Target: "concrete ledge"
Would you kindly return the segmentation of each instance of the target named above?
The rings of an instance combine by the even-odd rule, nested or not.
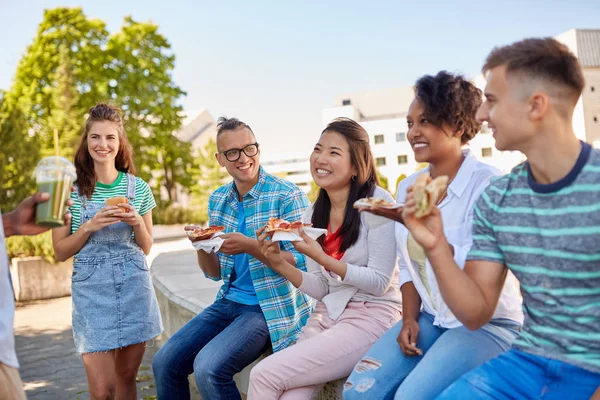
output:
[[[152,263],[151,272],[164,326],[163,336],[168,339],[187,322],[207,307],[212,304],[222,283],[207,279],[197,265],[196,250],[184,250],[168,253],[163,253],[157,256]],[[342,389],[345,379],[327,383],[316,399],[323,400],[342,399]],[[263,356],[236,375],[234,379],[241,393],[247,394],[249,374],[252,367],[267,355]],[[192,388],[196,390],[194,380],[190,379]],[[198,392],[194,394],[199,398]]]
[[[11,259],[10,271],[11,271],[12,282],[16,301],[26,301],[48,299],[63,297],[71,295],[71,279],[73,268],[72,259],[55,264],[50,263],[41,257],[30,257],[18,258],[16,257]]]

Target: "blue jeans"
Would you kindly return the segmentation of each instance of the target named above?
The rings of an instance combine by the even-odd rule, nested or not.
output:
[[[381,337],[357,365],[345,384],[344,393],[344,400],[361,399],[409,399],[413,400],[424,399],[433,399],[462,375],[509,349],[512,342],[517,335],[521,324],[508,320],[495,320],[476,331],[472,331],[463,326],[451,329],[441,328],[433,325],[434,317],[422,311],[418,320],[419,328],[417,347],[423,351],[423,356],[405,356],[396,341],[402,327],[402,320]]]
[[[259,305],[244,305],[223,298],[214,303],[186,324],[170,338],[154,357],[152,364],[157,388],[158,398],[162,400],[175,399],[191,399],[187,377],[193,373],[198,388],[203,399],[241,399],[232,377],[258,358],[270,345],[269,331],[263,314]]]
[[[453,399],[532,399],[556,400],[571,399],[589,399],[600,385],[600,374],[591,372],[567,363],[529,354],[518,350],[512,349],[462,377],[452,385],[437,398],[442,400]]]

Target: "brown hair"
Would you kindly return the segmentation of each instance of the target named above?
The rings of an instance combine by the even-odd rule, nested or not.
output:
[[[320,135],[329,132],[335,132],[344,137],[348,144],[350,151],[351,165],[356,168],[357,174],[351,181],[343,222],[340,231],[342,241],[339,252],[343,252],[353,245],[358,239],[360,227],[360,214],[353,206],[354,202],[361,198],[372,196],[376,187],[379,183],[374,160],[370,147],[368,134],[362,126],[350,118],[337,118],[327,125]],[[318,228],[327,228],[329,224],[331,203],[327,191],[320,189],[313,208],[312,225]],[[322,244],[323,238],[318,240]]]
[[[136,172],[133,160],[133,149],[127,138],[123,125],[121,113],[121,109],[107,103],[99,103],[89,109],[88,114],[80,144],[74,156],[74,161],[77,177],[76,181],[80,195],[84,195],[89,199],[92,195],[95,187],[96,179],[93,160],[88,151],[88,135],[91,128],[95,122],[108,121],[116,123],[119,137],[119,149],[115,161],[115,166],[118,171],[134,174]]]
[[[506,46],[494,48],[487,58],[482,70],[485,73],[498,66],[506,66],[507,73],[525,74],[530,77],[539,78],[568,89],[571,99],[575,103],[584,89],[585,81],[580,65],[575,55],[563,44],[552,38],[530,38]]]
[[[254,134],[252,130],[249,125],[242,121],[236,118],[228,118],[224,116],[220,116],[217,121],[217,137],[220,136],[223,131],[232,130],[236,130],[240,128],[246,128],[250,130]]]
[[[422,102],[427,119],[433,124],[443,130],[442,125],[445,123],[457,132],[462,132],[461,143],[466,144],[480,131],[481,125],[475,118],[477,110],[482,103],[482,91],[461,75],[450,73],[446,71],[440,71],[436,76],[425,75],[418,79],[414,88],[416,98]]]

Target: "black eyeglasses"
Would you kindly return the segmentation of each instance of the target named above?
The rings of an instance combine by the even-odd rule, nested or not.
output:
[[[238,161],[240,157],[242,152],[248,157],[252,157],[258,155],[259,143],[254,143],[248,145],[241,149],[232,149],[221,152],[229,162],[233,162]]]

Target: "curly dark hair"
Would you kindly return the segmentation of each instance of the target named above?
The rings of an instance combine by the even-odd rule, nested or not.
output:
[[[475,117],[477,110],[482,103],[482,91],[462,75],[452,74],[446,71],[440,71],[436,76],[426,75],[418,79],[414,88],[416,98],[421,101],[424,107],[426,116],[429,122],[441,128],[444,123],[457,132],[463,131],[461,139],[463,144],[468,143],[481,130],[481,124],[476,121]]]

